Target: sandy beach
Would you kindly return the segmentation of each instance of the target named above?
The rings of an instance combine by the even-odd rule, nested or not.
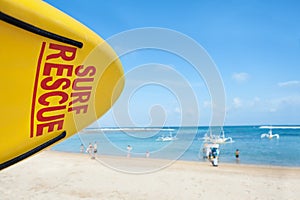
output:
[[[22,162],[0,172],[0,200],[21,199],[73,199],[192,199],[236,199],[240,200],[253,199],[281,199],[299,199],[300,193],[300,168],[295,168],[257,166],[234,164],[228,164],[220,163],[219,167],[213,167],[207,162],[199,162],[177,161],[172,163],[154,159],[98,156],[100,157],[96,159],[92,159],[86,154],[65,153],[50,151],[45,151]]]

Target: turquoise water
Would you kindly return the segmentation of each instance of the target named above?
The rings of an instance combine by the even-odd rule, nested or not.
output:
[[[133,148],[131,152],[131,157],[144,157],[147,151],[150,152],[150,158],[159,158],[175,160],[204,161],[202,157],[202,150],[203,140],[201,139],[208,131],[208,127],[166,127],[160,130],[158,129],[128,129],[124,130],[112,129],[101,130],[97,129],[88,129],[77,134],[52,148],[53,150],[71,152],[79,152],[81,142],[85,147],[90,143],[97,142],[99,154],[106,155],[127,156],[127,145],[131,145]],[[300,167],[300,129],[273,129],[273,134],[279,134],[281,139],[261,139],[260,134],[268,132],[268,129],[262,129],[257,126],[228,126],[224,128],[226,137],[232,137],[234,143],[220,144],[220,163],[235,163],[236,161],[234,154],[235,150],[239,148],[240,154],[240,163],[245,164],[253,164],[279,166],[285,166]],[[155,141],[160,135],[168,136],[170,133],[178,138],[176,140],[167,142]]]

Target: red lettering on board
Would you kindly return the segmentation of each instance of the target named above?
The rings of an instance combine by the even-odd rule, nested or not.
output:
[[[76,53],[77,48],[68,46],[65,46],[57,44],[50,43],[49,48],[50,49],[57,50],[58,52],[51,54],[47,56],[46,60],[57,58],[61,58],[66,61],[71,61],[75,59]],[[69,55],[69,56],[67,55],[68,53]]]
[[[70,80],[66,78],[62,78],[58,79],[55,81],[50,85],[47,84],[51,81],[53,81],[53,77],[48,77],[44,79],[41,82],[41,87],[45,90],[54,90],[58,89],[61,85],[63,90],[64,90],[70,87],[71,83],[71,81]]]
[[[55,71],[53,70],[51,70],[56,68],[56,72],[55,75],[60,76],[62,76],[65,69],[66,70],[67,70],[66,74],[68,75],[66,76],[72,76],[73,65],[69,65],[53,63],[46,63],[44,69],[43,75],[46,76],[50,76],[51,71]]]
[[[70,112],[73,111],[77,111],[74,113],[79,114],[81,113],[80,110],[81,112],[82,110],[82,114],[87,112],[88,106],[89,105],[82,105],[80,106],[71,107],[67,110]]]
[[[61,98],[58,102],[58,104],[65,104],[63,103],[67,102],[68,98],[68,94],[64,92],[60,91],[51,91],[53,92],[45,93],[39,97],[38,101],[41,105],[48,106],[49,106],[52,101],[48,101],[46,100],[50,97],[51,100],[51,97],[61,97]]]
[[[70,106],[76,103],[84,103],[88,102],[90,98],[91,92],[75,92],[77,93],[72,93],[71,96],[72,98],[73,96],[72,100],[69,104],[69,106]]]
[[[74,116],[71,114],[67,114],[71,112],[77,115],[88,113],[89,102],[95,82],[96,71],[96,67],[92,66],[76,65],[76,58],[77,48],[70,46],[52,43],[47,46],[47,42],[43,42],[38,61],[33,94],[31,120],[31,130],[30,137],[41,136],[56,131],[65,131],[64,126],[67,116]]]
[[[63,128],[63,124],[64,120],[63,119],[61,120],[49,122],[38,124],[37,125],[36,136],[40,136],[42,135],[44,130],[45,130],[45,128],[47,132],[51,132],[57,130],[62,130]],[[46,129],[47,127],[49,129]],[[56,125],[56,130],[55,128]]]
[[[75,74],[80,77],[81,77],[89,75],[89,77],[94,76],[96,72],[96,68],[93,66],[89,66],[85,68],[85,69],[84,68],[84,67],[85,66],[82,65],[78,66],[75,70]],[[85,70],[81,71],[79,70],[82,70],[83,68]]]

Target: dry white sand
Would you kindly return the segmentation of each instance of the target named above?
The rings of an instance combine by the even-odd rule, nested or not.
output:
[[[207,199],[212,200],[216,199],[220,200],[224,199],[233,200],[261,199],[265,200],[272,199],[288,200],[299,199],[300,195],[300,168],[270,167],[220,163],[219,167],[212,167],[209,163],[177,161],[166,167],[166,161],[162,160],[113,157],[100,157],[96,160],[90,159],[88,155],[84,154],[78,154],[64,153],[49,151],[45,151],[9,168],[5,169],[0,172],[0,200],[23,199],[29,200],[34,199],[59,199],[63,200],[74,199],[149,199],[153,200],[160,199]],[[140,172],[136,174],[117,171],[119,170],[134,172]],[[116,169],[109,168],[107,165],[115,167]],[[162,170],[158,168],[165,166]],[[143,173],[147,171],[152,173]]]

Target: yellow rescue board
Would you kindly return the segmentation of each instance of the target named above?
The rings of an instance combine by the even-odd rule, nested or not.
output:
[[[92,31],[67,15],[44,2],[39,0],[0,0],[0,7],[0,64],[0,89],[1,93],[0,104],[1,111],[0,142],[0,170],[9,166],[55,143],[73,135],[96,120],[108,110],[119,96],[124,86],[123,71],[121,64],[115,53],[107,43]]]

